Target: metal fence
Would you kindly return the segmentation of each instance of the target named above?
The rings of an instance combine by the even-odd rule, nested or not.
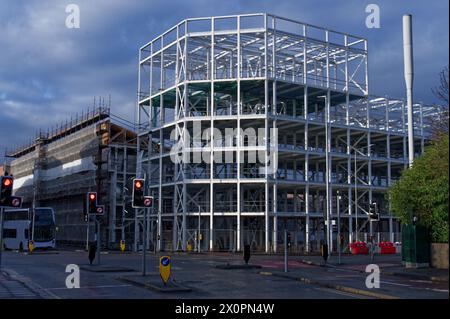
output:
[[[210,243],[211,239],[213,251],[222,252],[238,252],[237,239],[237,231],[234,229],[216,229],[212,231],[212,238],[210,229],[200,228],[186,229],[186,252],[203,252],[210,251]],[[306,241],[306,235],[304,231],[288,231],[290,241],[289,254],[315,254],[320,253],[321,245],[326,243],[325,232],[321,230],[319,231],[310,231],[309,235],[308,248]],[[265,252],[265,231],[261,230],[248,230],[246,229],[241,231],[240,242],[240,249],[242,252],[244,245],[250,245],[252,252]],[[166,230],[161,233],[161,250],[166,251],[181,250],[181,242],[174,245],[173,240],[173,234],[172,230]],[[269,232],[269,253],[283,253],[285,248],[284,231],[277,231],[276,248],[273,242],[273,233]],[[375,232],[373,234],[376,244],[384,241],[401,242],[401,233]],[[345,253],[349,252],[350,237],[348,232],[340,232],[344,239],[341,251]],[[338,246],[338,236],[337,232],[333,232],[332,237],[331,248],[332,252],[337,252]],[[148,250],[154,250],[157,241],[156,232],[149,239]],[[358,241],[369,242],[370,234],[366,232],[360,232],[358,235]],[[353,241],[356,241],[356,234],[352,233]]]

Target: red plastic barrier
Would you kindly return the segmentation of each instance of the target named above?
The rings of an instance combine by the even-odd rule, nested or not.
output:
[[[381,242],[380,244],[379,242],[380,252],[382,254],[396,254],[396,249],[393,243],[391,242]]]
[[[363,242],[355,242],[350,244],[349,243],[350,252],[355,255],[358,254],[367,255],[369,252],[367,245]]]

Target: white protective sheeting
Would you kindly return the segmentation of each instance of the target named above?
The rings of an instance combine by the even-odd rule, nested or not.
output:
[[[61,165],[47,170],[41,171],[41,181],[47,181],[55,179],[61,177],[74,174],[85,171],[92,171],[96,169],[96,166],[93,161],[93,157],[85,157],[71,162],[65,163]]]
[[[16,190],[22,187],[33,185],[33,175],[28,175],[16,179],[15,177],[13,185],[13,190]]]
[[[46,170],[40,171],[40,181],[47,181],[85,171],[94,171],[96,168],[92,157],[85,157],[71,162],[65,163],[56,167]],[[13,187],[14,190],[18,189],[22,187],[33,185],[34,175],[28,175],[23,177],[15,179]]]

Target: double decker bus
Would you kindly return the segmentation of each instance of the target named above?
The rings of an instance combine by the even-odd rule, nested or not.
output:
[[[7,209],[4,211],[3,222],[3,244],[5,249],[24,250],[28,250],[28,244],[30,240],[33,240],[35,248],[43,248],[41,249],[55,248],[56,244],[55,236],[56,238],[55,211],[49,207],[36,207],[34,210],[30,209]]]

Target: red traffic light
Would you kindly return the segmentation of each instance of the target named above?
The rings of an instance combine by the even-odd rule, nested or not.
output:
[[[141,189],[143,185],[142,181],[140,180],[136,180],[134,184],[135,189]]]
[[[95,201],[96,197],[96,194],[94,193],[90,193],[89,196],[89,200],[91,201]]]
[[[12,178],[3,178],[3,185],[4,187],[8,187],[12,186],[13,182]]]

